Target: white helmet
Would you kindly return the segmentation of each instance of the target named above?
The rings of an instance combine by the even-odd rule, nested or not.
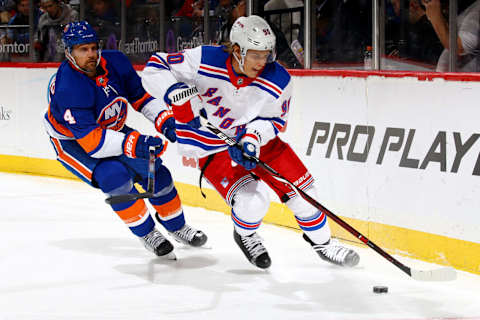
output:
[[[239,62],[240,68],[243,71],[244,60],[248,50],[269,50],[271,53],[266,63],[270,63],[274,61],[276,56],[275,47],[276,38],[272,30],[266,21],[262,18],[256,15],[252,15],[247,17],[239,17],[234,23],[230,32],[230,41],[232,45],[236,44],[240,47],[241,61],[239,61],[238,57],[234,55],[235,59]]]

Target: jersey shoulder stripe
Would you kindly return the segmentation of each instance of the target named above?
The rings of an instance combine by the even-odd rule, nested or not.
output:
[[[286,69],[276,62],[272,63],[269,63],[264,69],[262,73],[258,78],[264,81],[277,87],[282,90],[287,86],[291,79],[290,75]]]
[[[227,69],[225,68],[217,67],[204,64],[201,64],[199,68],[198,74],[200,74],[209,77],[224,80],[230,82]]]
[[[258,87],[258,88],[267,92],[273,96],[274,98],[278,99],[280,95],[274,90],[271,89],[273,88],[270,88],[256,81],[254,81],[248,86],[253,86]],[[281,92],[280,93],[281,95]]]
[[[151,67],[159,69],[170,70],[171,70],[169,66],[165,60],[159,55],[156,53],[154,53],[147,62],[146,67]]]

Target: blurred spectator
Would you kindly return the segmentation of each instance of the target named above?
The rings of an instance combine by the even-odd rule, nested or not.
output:
[[[298,38],[298,33],[301,23],[301,12],[294,12],[296,13],[274,15],[270,17],[269,21],[279,27],[283,34],[287,35],[288,41],[291,42]],[[264,11],[279,10],[292,8],[303,7],[304,5],[302,0],[270,0],[265,3],[264,7]]]
[[[192,17],[193,13],[193,8],[194,0],[185,0],[183,3],[183,4],[175,14],[175,16],[180,17]]]
[[[428,20],[426,13],[419,0],[410,0],[409,7],[409,23],[407,43],[407,57],[412,59],[430,64],[435,64],[443,48],[440,42],[436,36],[435,32]]]
[[[104,49],[118,49],[118,41],[120,38],[120,16],[119,14],[121,2],[113,0],[88,0],[88,12],[86,16],[86,19],[95,30],[100,39],[101,44]]]
[[[363,54],[367,45],[371,45],[372,16],[371,1],[365,0],[322,0],[316,7],[316,31],[312,31],[316,33],[316,62],[321,63],[335,64],[344,63],[358,63],[363,61]],[[303,41],[303,31],[301,28],[301,33],[298,38]]]
[[[479,46],[479,38],[480,0],[477,0],[461,13],[457,18],[457,71],[464,72],[476,72],[480,71]],[[449,48],[448,7],[448,2],[443,3],[439,0],[421,0],[426,9],[426,14],[444,48],[444,49],[438,61],[436,70],[440,72],[444,72],[448,71],[449,61]]]
[[[41,0],[41,4],[44,14],[39,18],[38,29],[36,33],[34,46],[36,51],[36,61],[62,61],[64,57],[64,48],[61,39],[64,26],[70,22],[77,21],[78,19],[78,13],[68,5],[58,0]]]
[[[15,6],[15,4],[13,0],[0,0],[0,24],[7,24],[11,18],[14,12]]]
[[[123,52],[127,55],[132,63],[144,64],[154,52],[159,51],[160,27],[160,14],[158,4],[149,2],[147,3],[133,3],[127,12],[127,21],[126,40],[124,44]]]
[[[386,37],[385,51],[387,56],[410,59],[415,61],[435,65],[443,49],[443,47],[427,17],[424,9],[419,0],[404,0],[405,7],[401,10],[401,0],[390,0],[387,6]]]
[[[229,34],[234,21],[239,17],[245,15],[246,11],[246,4],[244,0],[240,0],[236,5],[232,0],[231,3],[231,9],[228,14],[223,20],[220,29],[219,37],[216,41],[221,44],[225,44],[229,42]]]
[[[165,3],[165,8],[166,14],[168,17],[172,16],[183,6],[184,0],[170,0],[168,1],[164,1]]]
[[[15,0],[16,8],[16,14],[12,17],[8,23],[8,25],[12,26],[21,25],[29,26],[29,0]],[[6,34],[7,38],[7,42],[12,43],[20,43],[25,44],[29,43],[29,27],[21,28],[17,28],[13,27],[8,29]],[[34,9],[34,28],[36,28],[38,24],[39,19],[41,12],[36,6]]]
[[[227,22],[230,16],[230,14],[233,9],[233,4],[232,0],[220,0],[219,3],[214,10],[214,16],[220,18],[222,22]]]
[[[180,8],[178,12],[176,12],[175,16],[180,17],[198,18],[203,16],[203,0],[193,1],[195,0],[185,0],[181,8]]]
[[[271,23],[270,26],[276,37],[276,45],[277,61],[285,67],[288,68],[300,68],[302,67],[300,63],[295,56],[290,47],[289,44],[284,35],[281,31],[275,24]],[[234,21],[238,18],[242,16],[246,16],[246,0],[240,0],[237,4],[231,11],[226,23],[222,27],[222,28],[218,42],[225,44],[229,41],[229,33]]]

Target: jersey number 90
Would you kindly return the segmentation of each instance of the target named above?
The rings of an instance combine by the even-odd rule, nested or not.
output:
[[[178,64],[183,62],[184,61],[184,57],[183,53],[179,52],[180,53],[176,53],[170,54],[167,56],[167,60],[168,64]]]

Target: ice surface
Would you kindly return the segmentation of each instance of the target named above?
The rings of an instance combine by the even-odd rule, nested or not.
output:
[[[177,261],[165,261],[149,253],[104,202],[104,195],[81,182],[43,177],[0,173],[0,319],[186,319],[243,319],[303,319],[480,319],[480,276],[459,271],[457,280],[450,282],[427,283],[413,280],[370,249],[355,247],[361,257],[360,265],[351,270],[329,265],[320,260],[296,231],[266,224],[259,230],[272,259],[272,267],[267,271],[260,270],[249,264],[233,240],[231,219],[224,214],[193,207],[185,207],[188,223],[208,233],[210,249],[191,249],[174,242]],[[437,266],[397,256],[401,262],[418,269],[431,269]],[[389,286],[389,294],[376,294],[371,290],[375,284]]]

